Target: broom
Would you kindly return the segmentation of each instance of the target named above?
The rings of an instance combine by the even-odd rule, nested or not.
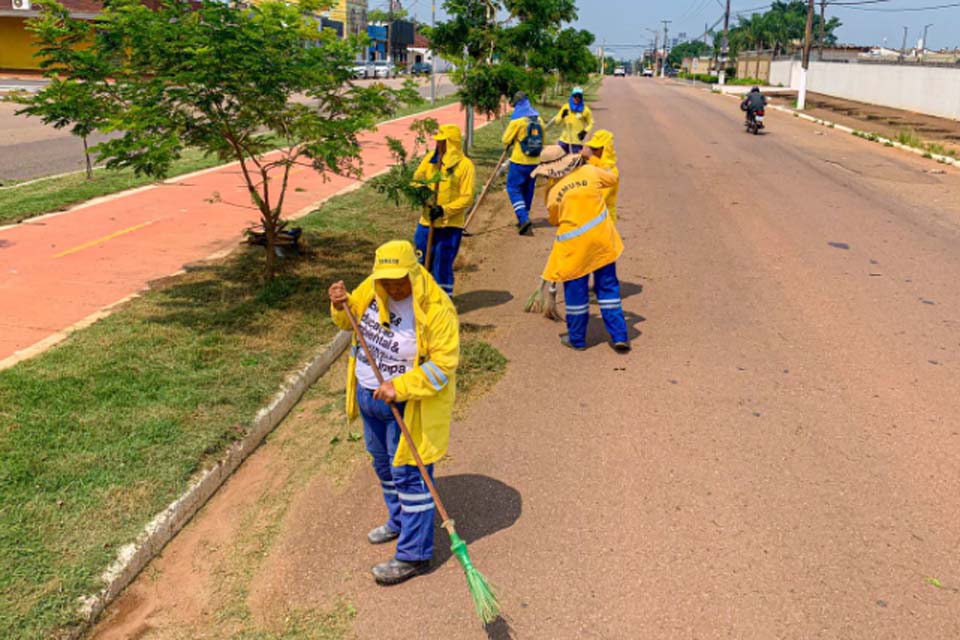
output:
[[[412,453],[419,471],[434,501],[441,520],[441,526],[447,530],[451,541],[451,551],[461,565],[465,573],[468,588],[478,616],[485,625],[496,620],[500,615],[500,607],[497,597],[486,578],[474,567],[468,554],[466,544],[456,532],[454,520],[450,519],[442,503],[433,481],[427,471],[410,433],[396,404],[391,402],[390,407],[405,440]],[[380,384],[384,384],[384,379],[359,328],[357,321],[348,303],[344,307],[354,332]]]
[[[464,225],[464,235],[468,237],[472,234],[467,233],[467,228],[478,210],[480,205],[491,187],[500,170],[507,158],[511,146],[507,146],[504,150],[498,162],[493,171],[490,175],[483,188],[467,216]]]
[[[547,318],[554,321],[564,321],[564,317],[559,312],[557,304],[557,285],[556,283],[541,279],[540,283],[528,299],[523,310],[529,313],[541,313]]]

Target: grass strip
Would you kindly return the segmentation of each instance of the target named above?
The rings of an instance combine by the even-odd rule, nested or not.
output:
[[[54,637],[76,624],[78,598],[97,589],[99,574],[152,517],[185,489],[191,477],[235,440],[243,437],[254,414],[276,391],[284,376],[331,339],[335,330],[328,317],[327,284],[338,278],[353,286],[368,274],[375,247],[389,238],[412,238],[417,213],[391,207],[368,186],[333,199],[301,221],[307,248],[304,258],[285,261],[276,280],[265,287],[260,280],[262,257],[259,249],[242,249],[223,261],[157,283],[154,288],[107,318],[73,335],[55,348],[0,373],[0,627],[4,640]],[[481,184],[500,156],[502,126],[495,123],[477,131],[474,153]],[[484,346],[464,347],[464,371],[500,370],[503,363]]]
[[[145,176],[136,176],[132,170],[109,170],[100,168],[94,171],[93,179],[87,180],[83,171],[29,182],[20,186],[16,185],[0,188],[0,224],[16,223],[35,216],[63,210],[88,200],[155,183],[155,179]],[[214,156],[206,156],[196,149],[189,149],[174,163],[169,178],[221,165],[221,161]],[[454,96],[438,99],[434,106],[427,102],[403,107],[392,117],[401,118],[457,102]]]

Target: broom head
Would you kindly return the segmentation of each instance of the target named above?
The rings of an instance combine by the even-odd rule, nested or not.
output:
[[[455,531],[449,531],[451,542],[451,551],[460,563],[464,570],[469,590],[478,616],[484,624],[490,624],[500,616],[500,607],[497,597],[488,581],[473,565],[469,557],[466,544]]]

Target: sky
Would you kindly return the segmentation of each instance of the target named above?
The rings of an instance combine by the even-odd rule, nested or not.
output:
[[[578,0],[580,19],[577,26],[595,33],[598,43],[604,41],[612,45],[649,45],[653,37],[648,29],[662,29],[661,20],[672,20],[670,27],[671,36],[685,32],[691,39],[702,36],[705,23],[712,24],[723,16],[722,0]],[[882,0],[859,8],[827,6],[827,16],[838,16],[844,25],[836,32],[842,43],[861,45],[885,45],[898,49],[902,43],[904,26],[908,27],[908,47],[915,46],[922,35],[924,26],[933,23],[928,32],[929,48],[960,47],[960,6],[937,10],[919,11],[914,10],[946,4],[960,4],[952,0]],[[420,21],[430,22],[431,0],[402,0],[402,6],[411,10]],[[731,0],[732,12],[762,12],[770,4],[769,0]],[[615,57],[631,58],[638,54],[639,47],[622,46],[608,49]],[[386,8],[386,0],[369,0],[370,8]],[[442,0],[436,0],[438,19],[443,19]],[[858,0],[834,0],[849,3]]]

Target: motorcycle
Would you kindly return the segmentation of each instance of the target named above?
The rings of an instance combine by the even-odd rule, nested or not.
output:
[[[753,112],[748,112],[748,116],[745,125],[748,132],[759,136],[760,130],[764,128],[764,122],[765,112],[762,108]]]

